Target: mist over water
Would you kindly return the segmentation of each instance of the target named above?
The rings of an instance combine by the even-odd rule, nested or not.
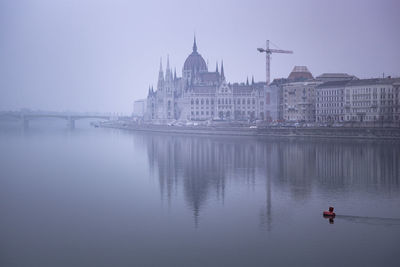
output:
[[[0,236],[0,265],[5,266],[293,266],[382,266],[397,266],[399,252],[400,228],[398,223],[400,196],[400,145],[393,142],[370,142],[269,139],[193,136],[126,132],[118,130],[89,128],[82,120],[74,130],[67,130],[60,121],[48,126],[43,122],[33,122],[28,130],[1,125],[0,130]],[[333,224],[322,217],[322,211],[333,205],[338,215]]]

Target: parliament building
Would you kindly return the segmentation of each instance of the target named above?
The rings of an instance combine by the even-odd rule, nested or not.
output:
[[[160,67],[156,91],[153,87],[149,88],[147,99],[147,110],[145,116],[146,120],[157,123],[167,123],[174,120],[189,121],[223,120],[232,121],[244,121],[265,120],[270,119],[266,107],[269,101],[265,82],[254,83],[254,77],[250,83],[248,80],[244,83],[228,83],[225,78],[224,67],[222,61],[219,69],[218,62],[215,71],[209,71],[208,66],[199,52],[197,48],[196,39],[194,39],[192,52],[185,61],[182,70],[182,76],[178,77],[175,71],[170,68],[168,58],[165,74],[160,61]]]

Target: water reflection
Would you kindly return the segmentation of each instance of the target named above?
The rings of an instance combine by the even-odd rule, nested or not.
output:
[[[399,191],[400,164],[399,144],[368,142],[357,143],[349,141],[345,142],[278,140],[268,140],[241,138],[177,136],[162,135],[147,135],[142,138],[147,147],[149,164],[152,173],[158,178],[161,198],[170,201],[182,188],[187,205],[193,212],[194,221],[196,225],[209,198],[214,198],[223,203],[225,198],[227,184],[243,183],[251,188],[264,187],[265,195],[265,204],[260,209],[260,225],[269,231],[271,227],[273,210],[273,194],[289,190],[291,198],[297,201],[304,201],[311,197],[313,191],[329,192],[340,190],[364,191],[369,188],[382,192]]]
[[[329,222],[331,224],[335,224],[333,223],[337,220],[344,220],[352,223],[363,224],[385,226],[394,226],[399,227],[400,225],[400,218],[390,218],[376,217],[358,216],[342,215],[338,215],[334,217],[325,217]]]

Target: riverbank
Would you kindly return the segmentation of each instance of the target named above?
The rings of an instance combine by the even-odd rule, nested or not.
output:
[[[400,128],[352,128],[330,127],[246,127],[242,126],[238,127],[230,126],[176,126],[145,124],[139,124],[123,121],[113,121],[111,122],[104,122],[99,125],[100,127],[115,128],[133,131],[138,131],[164,133],[179,134],[204,135],[242,136],[267,137],[290,137],[313,138],[338,139],[365,139],[388,140],[400,140]]]

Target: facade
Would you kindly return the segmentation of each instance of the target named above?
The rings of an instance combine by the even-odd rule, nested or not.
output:
[[[307,81],[299,82],[293,82],[287,83],[283,85],[283,118],[285,121],[308,122],[315,122],[315,88],[320,82],[312,80]]]
[[[348,80],[342,81],[329,81],[319,85],[316,88],[316,122],[344,122],[346,113],[344,104],[345,90]]]
[[[272,85],[276,85],[279,89],[278,94],[279,103],[278,108],[279,119],[283,121],[310,122],[315,121],[315,88],[320,82],[315,80],[306,66],[295,66],[287,79],[278,79],[273,81]]]
[[[150,88],[147,99],[147,105],[146,120],[158,123],[164,123],[174,120],[266,120],[266,91],[265,83],[255,83],[253,78],[250,84],[247,79],[246,83],[227,83],[225,77],[223,61],[219,70],[218,62],[215,71],[209,71],[207,65],[202,56],[198,53],[197,49],[196,38],[194,40],[192,53],[187,58],[184,63],[182,71],[182,77],[177,77],[176,71],[172,73],[168,59],[165,74],[160,62],[160,66],[157,90]]]
[[[281,78],[279,79],[274,79],[273,81],[268,87],[271,91],[274,90],[276,95],[276,101],[277,101],[276,105],[272,105],[269,107],[270,113],[274,114],[275,112],[277,115],[277,121],[283,121],[284,98],[283,90],[283,86],[284,84],[289,82],[289,80],[285,78]]]
[[[316,100],[316,116],[317,122],[331,122],[337,121],[342,122],[346,121],[359,122],[400,122],[400,79],[382,78],[384,79],[365,79],[322,83],[317,87]]]
[[[145,114],[147,110],[147,99],[142,99],[134,101],[133,108],[133,116],[143,117]]]
[[[276,84],[271,84],[266,87],[266,117],[271,121],[278,121],[280,117],[279,114],[280,99],[281,93],[280,87]]]
[[[313,103],[315,103],[314,90],[315,86],[320,82],[315,80],[313,76],[306,66],[295,66],[287,78],[274,79],[272,83],[267,88],[267,92],[270,91],[274,92],[271,98],[277,104],[273,104],[267,107],[269,112],[272,114],[276,114],[276,121],[312,121],[315,116],[315,109]]]

